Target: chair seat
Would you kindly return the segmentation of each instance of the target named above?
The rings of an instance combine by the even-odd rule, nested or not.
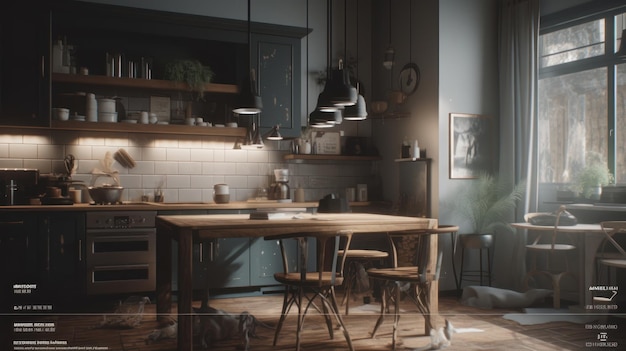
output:
[[[575,250],[576,248],[575,246],[567,244],[555,244],[553,249],[552,244],[534,244],[532,245],[526,245],[526,248],[530,250],[545,251],[555,250],[556,251],[562,251]]]
[[[626,268],[626,259],[603,259],[599,261],[603,264],[609,266],[620,268]]]
[[[343,277],[339,276],[335,276],[335,282],[336,283],[332,284],[331,279],[332,277],[331,272],[323,272],[321,281],[319,278],[319,272],[306,272],[305,280],[301,280],[301,276],[299,272],[289,273],[284,273],[280,272],[274,274],[274,279],[283,284],[290,285],[295,285],[308,287],[325,286],[329,286],[331,285],[338,286],[343,284]]]
[[[386,258],[389,256],[388,252],[377,250],[355,249],[347,249],[346,257],[350,258],[367,259],[379,259]],[[344,250],[338,250],[338,256],[344,256]]]
[[[368,276],[375,279],[381,279],[395,281],[417,281],[419,277],[418,270],[418,266],[404,266],[406,267],[388,268],[373,268],[367,270]]]

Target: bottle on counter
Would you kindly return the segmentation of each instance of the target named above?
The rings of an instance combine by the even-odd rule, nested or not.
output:
[[[415,139],[412,146],[411,153],[412,158],[418,159],[419,157],[420,159],[420,150],[419,146],[418,141],[419,140]]]

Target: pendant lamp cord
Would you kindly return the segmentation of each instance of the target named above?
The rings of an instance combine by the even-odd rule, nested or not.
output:
[[[388,0],[389,7],[388,5],[389,29],[389,46],[391,49],[392,35],[392,24],[391,19],[392,15],[391,8],[391,4],[392,0]],[[393,63],[390,69],[390,91],[393,91]]]
[[[306,29],[307,33],[306,42],[306,73],[305,71],[306,77],[306,106],[305,110],[307,121],[307,126],[310,125],[310,119],[308,109],[309,111],[309,32],[308,34],[309,28],[309,0],[306,0]]]
[[[247,16],[248,20],[247,22],[248,40],[248,64],[250,79],[250,85],[252,93],[255,94],[256,90],[256,79],[255,74],[253,74],[252,64],[251,60],[252,50],[251,45],[252,45],[251,22],[251,0],[248,0]]]
[[[329,80],[331,76],[332,68],[331,70],[332,64],[332,0],[327,0],[327,80]]]

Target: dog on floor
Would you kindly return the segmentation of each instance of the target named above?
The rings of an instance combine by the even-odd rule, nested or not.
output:
[[[248,351],[249,349],[250,338],[258,338],[256,332],[257,326],[262,326],[271,329],[272,327],[263,323],[251,314],[247,312],[243,312],[238,315],[234,315],[222,310],[208,306],[200,309],[195,309],[196,316],[194,319],[194,334],[199,335],[202,346],[205,350],[215,342],[230,339],[239,338],[241,342],[237,349]]]
[[[207,349],[216,342],[231,339],[239,338],[241,342],[236,349],[248,351],[251,338],[256,338],[260,337],[256,333],[257,327],[261,326],[270,329],[274,328],[260,321],[248,312],[243,312],[239,315],[231,314],[225,311],[208,306],[198,309],[194,309],[193,334],[199,337],[203,349]],[[177,323],[174,322],[166,327],[152,331],[146,339],[146,343],[150,344],[159,340],[176,338],[177,334]]]

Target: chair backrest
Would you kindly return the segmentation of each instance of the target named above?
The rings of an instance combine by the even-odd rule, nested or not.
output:
[[[626,221],[605,221],[600,223],[602,229],[606,237],[606,240],[610,242],[620,253],[626,259],[626,251],[614,238],[615,234],[626,234]]]
[[[331,284],[335,284],[336,277],[342,276],[347,255],[338,256],[339,249],[348,250],[352,239],[352,232],[341,231],[333,235],[314,233],[303,233],[296,235],[290,235],[276,238],[279,240],[283,264],[284,273],[300,273],[300,279],[305,280],[312,266],[309,257],[312,250],[317,252],[314,272],[318,273],[318,279],[321,285],[323,273],[331,272]],[[297,243],[297,249],[288,243],[295,239]],[[315,240],[315,246],[309,245],[311,240]]]
[[[420,282],[424,283],[430,281],[436,281],[439,279],[442,262],[443,252],[441,249],[437,253],[437,260],[434,268],[429,265],[432,253],[431,250],[431,235],[423,235],[419,237],[417,252],[417,266]]]

